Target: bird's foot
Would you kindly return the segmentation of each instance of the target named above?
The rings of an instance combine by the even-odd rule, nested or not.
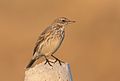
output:
[[[65,63],[57,58],[56,59],[54,63],[56,63],[58,61],[61,66],[63,64],[61,63]]]
[[[63,62],[64,64],[64,62],[60,60],[56,57],[52,55],[51,56],[56,59],[54,62],[55,63],[58,61],[61,66]]]
[[[44,64],[48,64],[47,63],[51,66],[53,65],[50,64],[55,62],[49,61],[47,58],[46,61]]]

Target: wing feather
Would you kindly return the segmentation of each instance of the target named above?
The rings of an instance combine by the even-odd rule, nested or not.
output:
[[[37,50],[38,51],[40,44],[44,41],[47,36],[48,35],[49,35],[51,31],[50,32],[51,27],[47,27],[41,34],[38,39],[36,43],[33,51],[33,56]]]

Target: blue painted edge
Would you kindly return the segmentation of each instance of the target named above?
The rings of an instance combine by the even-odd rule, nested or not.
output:
[[[70,64],[67,64],[69,72],[70,80],[71,81],[73,81],[72,76],[72,74],[70,68]]]

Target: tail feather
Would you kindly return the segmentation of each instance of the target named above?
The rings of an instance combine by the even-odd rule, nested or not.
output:
[[[29,63],[26,67],[26,68],[30,68],[36,60],[37,59],[31,59]]]

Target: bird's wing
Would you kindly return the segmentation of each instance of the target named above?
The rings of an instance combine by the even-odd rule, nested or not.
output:
[[[38,39],[35,45],[35,47],[33,51],[33,56],[38,49],[40,45],[46,38],[50,33],[51,31],[50,32],[51,27],[47,27],[41,34]]]
[[[44,39],[45,38],[40,36],[36,43],[33,51],[33,56],[38,49],[40,44]]]

